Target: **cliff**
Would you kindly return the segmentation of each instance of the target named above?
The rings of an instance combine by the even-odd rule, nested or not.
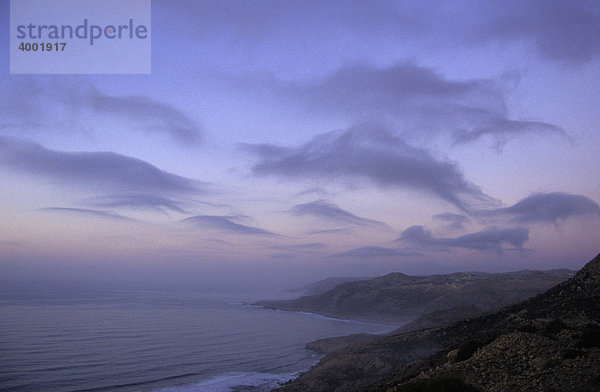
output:
[[[439,325],[434,322],[436,317],[442,323],[455,320],[466,312],[473,316],[530,298],[571,277],[573,272],[565,270],[552,271],[524,271],[494,274],[476,273],[458,273],[428,276],[411,276],[398,273],[393,273],[377,278],[339,284],[332,289],[318,295],[304,296],[294,300],[272,301],[260,301],[257,305],[281,310],[314,312],[332,317],[363,320],[394,324],[402,324],[433,312],[439,312],[426,320],[419,327]],[[459,316],[453,316],[448,310],[455,308]]]
[[[486,391],[493,392],[505,390],[552,391],[597,391],[600,371],[600,254],[572,278],[531,299],[481,317],[462,320],[445,326],[383,336],[354,342],[331,351],[314,367],[293,382],[277,390],[281,392],[304,391],[338,392],[367,391]]]

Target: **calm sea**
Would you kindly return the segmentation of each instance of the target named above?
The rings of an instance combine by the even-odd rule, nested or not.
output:
[[[208,391],[264,391],[294,377],[314,364],[319,357],[304,348],[306,342],[321,338],[362,332],[383,333],[392,330],[390,326],[330,319],[316,315],[268,310],[246,304],[246,298],[200,294],[147,292],[110,293],[68,299],[10,298],[0,299],[0,391],[53,392],[96,391],[146,391],[159,392]]]

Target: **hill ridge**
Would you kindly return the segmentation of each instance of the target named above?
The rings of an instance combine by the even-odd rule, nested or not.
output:
[[[493,310],[531,297],[571,277],[573,273],[566,270],[554,270],[549,272],[543,271],[520,271],[504,273],[488,273],[460,272],[423,276],[412,276],[397,272],[370,279],[342,283],[327,291],[316,295],[303,296],[298,299],[274,301],[260,301],[255,304],[281,310],[314,312],[330,317],[347,318],[386,323],[406,323],[429,313],[449,310],[453,308],[475,306],[483,312]]]
[[[600,253],[570,279],[529,300],[502,309],[486,316],[458,321],[444,326],[379,337],[342,347],[325,355],[317,365],[293,382],[277,390],[281,392],[318,391],[322,392],[445,391],[469,391],[498,392],[503,390],[554,391],[595,391],[600,378],[600,260]]]

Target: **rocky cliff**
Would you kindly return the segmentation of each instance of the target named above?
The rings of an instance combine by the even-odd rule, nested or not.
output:
[[[314,367],[293,382],[277,390],[281,392],[302,391],[340,392],[365,391],[513,391],[596,391],[600,378],[600,279],[600,254],[572,278],[529,300],[481,317],[462,320],[445,326],[383,336],[366,340],[359,338],[353,343],[333,349]]]

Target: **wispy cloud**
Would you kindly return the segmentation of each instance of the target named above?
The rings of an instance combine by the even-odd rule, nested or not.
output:
[[[453,132],[455,143],[459,144],[474,141],[486,135],[493,136],[496,142],[496,146],[500,147],[509,139],[513,136],[527,133],[550,134],[554,133],[570,139],[567,133],[561,128],[555,125],[538,121],[516,120],[510,120],[499,118],[488,118],[490,119],[481,118],[481,124],[468,129],[458,129]]]
[[[314,230],[307,233],[309,235],[318,235],[337,234],[348,234],[352,232],[350,229],[346,228],[336,228],[332,229]]]
[[[279,245],[271,246],[270,249],[279,250],[309,250],[307,251],[325,248],[326,246],[324,243],[320,242],[313,242],[311,243],[296,244],[286,245]]]
[[[600,218],[600,207],[597,203],[585,196],[558,192],[552,193],[537,193],[523,199],[512,206],[481,213],[482,215],[495,216],[508,216],[513,218],[516,222],[527,223],[539,222],[554,223],[574,217],[583,217],[587,216]]]
[[[86,200],[85,203],[98,207],[115,208],[122,208],[144,209],[155,210],[163,212],[167,210],[183,213],[188,212],[183,208],[185,203],[171,198],[163,197],[151,194],[137,193],[126,193],[124,194],[116,194],[97,197]]]
[[[308,82],[283,82],[263,77],[252,82],[247,87],[255,89],[265,85],[276,95],[297,102],[312,112],[343,113],[354,119],[363,118],[393,119],[400,130],[409,129],[413,134],[415,129],[432,134],[448,135],[458,144],[473,142],[487,135],[500,145],[519,134],[546,133],[566,136],[565,131],[558,126],[544,122],[510,118],[505,97],[505,87],[498,82],[486,79],[453,80],[444,77],[433,70],[410,62],[403,62],[383,68],[366,65],[347,65],[324,77]],[[247,83],[253,78],[247,77],[239,83]]]
[[[370,124],[366,124],[343,131],[336,131],[323,134],[305,144],[295,148],[287,148],[270,145],[249,145],[245,147],[257,156],[259,160],[252,170],[255,175],[269,175],[289,179],[314,179],[314,178],[351,180],[366,179],[381,187],[413,188],[437,196],[464,211],[469,210],[473,202],[488,203],[492,200],[482,193],[480,189],[465,179],[455,163],[437,160],[424,150],[409,146],[402,139],[383,127]]]
[[[348,251],[331,256],[336,257],[344,256],[349,257],[364,258],[366,259],[374,257],[410,257],[418,255],[416,252],[410,252],[402,250],[384,247],[374,246],[366,246],[358,248],[352,249]]]
[[[48,149],[34,143],[0,136],[0,165],[30,175],[34,175],[60,181],[65,184],[99,191],[130,192],[140,192],[190,194],[201,192],[203,187],[200,182],[163,171],[144,161],[130,157],[110,152],[65,152]]]
[[[440,214],[436,214],[433,218],[440,221],[447,222],[449,228],[456,229],[460,229],[464,228],[464,224],[470,219],[467,216],[459,214],[451,213],[444,213]]]
[[[111,219],[131,221],[137,221],[122,215],[107,211],[99,210],[77,208],[57,207],[48,207],[46,208],[40,208],[39,211],[44,211],[62,213],[91,216],[96,217]]]
[[[337,223],[343,223],[364,226],[369,226],[388,227],[385,223],[374,220],[359,217],[341,208],[335,204],[324,200],[317,200],[312,202],[303,204],[295,205],[291,210],[295,215],[302,216],[308,215],[323,219]]]
[[[600,34],[600,9],[596,1],[582,0],[575,0],[567,2],[557,1],[529,0],[515,3],[509,3],[502,1],[498,1],[482,9],[488,11],[481,23],[474,25],[469,36],[470,41],[479,42],[486,40],[512,40],[532,42],[542,56],[550,59],[571,62],[584,62],[597,58],[600,54],[600,43],[597,38]]]
[[[496,228],[492,228],[454,238],[447,238],[435,237],[422,226],[412,226],[403,232],[401,236],[398,240],[403,242],[412,244],[424,248],[434,250],[446,250],[449,248],[461,248],[484,251],[494,251],[501,254],[503,244],[511,245],[518,249],[522,249],[524,243],[529,240],[529,229],[519,227],[502,229]]]
[[[46,132],[49,127],[57,128],[64,132],[90,126],[88,121],[84,120],[86,115],[102,116],[127,121],[124,129],[141,130],[149,133],[164,134],[182,144],[198,144],[201,140],[203,132],[202,127],[194,120],[172,105],[145,96],[125,95],[114,96],[105,94],[84,78],[73,82],[63,80],[59,82],[53,79],[20,78],[12,80],[3,80],[4,93],[0,100],[0,129],[15,130],[20,134],[43,128]]]
[[[184,223],[192,224],[196,227],[203,229],[208,229],[217,230],[234,234],[245,235],[276,235],[276,234],[266,230],[255,227],[240,224],[233,221],[234,218],[226,216],[204,215],[198,215],[183,220]]]
[[[502,0],[466,0],[449,6],[446,2],[434,1],[388,1],[370,2],[366,8],[364,1],[349,0],[340,2],[305,1],[301,3],[262,2],[228,7],[226,2],[200,6],[186,3],[174,4],[179,10],[181,18],[189,18],[202,25],[207,34],[218,37],[228,34],[241,39],[232,40],[231,45],[239,45],[238,49],[248,49],[248,41],[253,42],[255,48],[276,47],[278,53],[289,50],[290,42],[296,43],[298,47],[304,48],[313,43],[315,37],[319,37],[319,47],[325,47],[328,52],[318,52],[321,56],[345,54],[359,56],[354,50],[359,49],[363,57],[375,48],[403,48],[410,53],[416,49],[411,44],[443,51],[500,41],[530,43],[542,57],[553,60],[575,62],[584,62],[597,58],[600,51],[600,44],[596,38],[600,33],[600,10],[595,0],[550,1],[546,0],[525,0],[510,2]],[[352,41],[340,40],[346,34],[352,36]]]
[[[143,125],[143,129],[150,132],[165,133],[169,135],[175,140],[185,144],[197,144],[200,142],[202,133],[201,127],[194,121],[173,106],[153,100],[147,97],[139,96],[111,96],[103,94],[97,90],[90,90],[83,98],[84,109],[90,110],[96,113],[122,117],[128,120],[138,121]]]

